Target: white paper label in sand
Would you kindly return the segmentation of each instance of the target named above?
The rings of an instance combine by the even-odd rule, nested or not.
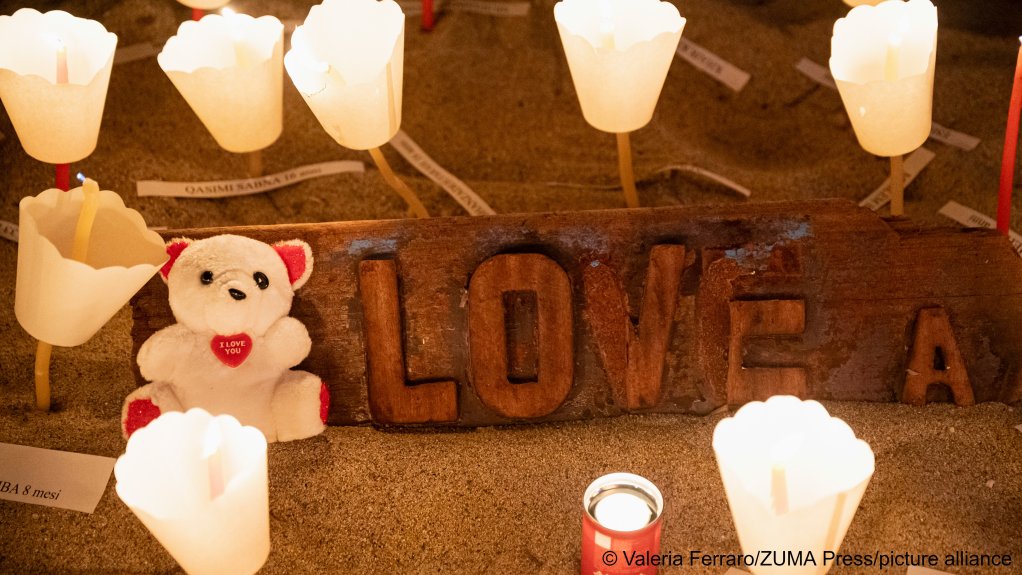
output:
[[[18,225],[6,221],[0,220],[0,238],[2,238],[14,242],[18,242],[18,236],[19,230]]]
[[[124,47],[116,50],[113,64],[121,64],[156,56],[162,49],[147,42]]]
[[[954,575],[949,573],[923,567],[913,566],[909,566],[906,575]]]
[[[752,193],[749,189],[723,176],[709,170],[690,164],[672,164],[659,169],[654,173],[664,173],[676,171],[685,171],[699,175],[717,183],[745,197],[750,197]]]
[[[440,166],[431,158],[405,133],[399,130],[389,143],[401,154],[403,158],[424,175],[442,187],[471,215],[494,215],[496,212],[466,184]]]
[[[951,129],[932,121],[929,137],[940,142],[968,151],[972,150],[982,141],[978,138]],[[807,77],[826,87],[837,90],[837,86],[828,68],[820,65],[806,58],[802,58],[795,67]]]
[[[954,201],[950,201],[937,212],[940,214],[968,227],[976,227],[992,229],[996,228],[996,221],[992,218],[972,209],[962,205]],[[1015,232],[1009,230],[1009,239],[1013,246],[1020,255],[1022,255],[1022,236]]]
[[[750,79],[750,74],[740,69],[691,41],[681,37],[677,50],[677,55],[692,65],[730,88],[736,92],[741,91]]]
[[[115,462],[114,458],[0,443],[0,498],[23,503],[29,503],[90,513],[94,511],[105,490]]]
[[[904,172],[904,186],[908,186],[914,179],[932,160],[935,156],[935,153],[925,148],[921,147],[905,158],[903,166]],[[874,211],[878,210],[889,203],[890,199],[889,195],[890,177],[888,177],[877,189],[859,203],[859,206],[868,208]]]
[[[829,70],[829,69],[803,57],[795,66],[795,68],[809,78],[826,87],[837,90],[836,84]]]
[[[968,151],[973,150],[981,141],[979,138],[959,132],[943,126],[935,122],[932,122],[931,131],[929,137],[946,144]]]
[[[481,0],[448,0],[441,3],[442,10],[450,10],[489,16],[504,17],[520,17],[527,16],[530,10],[530,2],[512,2]]]
[[[254,178],[228,181],[187,182],[137,181],[137,194],[141,197],[223,198],[261,193],[292,185],[302,181],[319,177],[347,173],[364,173],[364,164],[359,161],[334,161],[303,166],[275,174]]]

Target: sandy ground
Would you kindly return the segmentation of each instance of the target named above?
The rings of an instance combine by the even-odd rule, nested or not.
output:
[[[590,481],[604,472],[629,469],[658,483],[668,500],[664,551],[735,553],[739,549],[709,442],[718,415],[703,418],[660,416],[451,433],[394,433],[365,428],[332,428],[315,439],[270,447],[272,549],[267,573],[577,573],[581,492]],[[747,87],[737,94],[679,59],[672,65],[654,121],[632,136],[641,197],[650,206],[866,196],[886,178],[887,161],[864,153],[856,142],[837,94],[802,76],[793,66],[802,56],[826,64],[832,23],[846,8],[835,0],[687,0],[678,6],[689,21],[684,36],[753,74]],[[407,29],[403,129],[440,164],[465,181],[498,212],[619,208],[614,137],[593,130],[582,120],[547,0],[533,2],[529,17],[501,18],[451,12],[431,34],[420,33],[414,18]],[[995,403],[963,409],[940,405],[918,410],[896,405],[830,404],[877,452],[877,472],[842,548],[848,553],[1009,553],[1022,564],[1022,437],[1019,412]],[[370,164],[365,174],[326,177],[263,195],[223,200],[137,198],[133,187],[138,179],[213,180],[243,177],[244,158],[221,151],[151,58],[114,67],[99,148],[75,167],[121,195],[153,225],[187,227],[403,217],[405,207]],[[936,211],[951,199],[994,216],[1005,116],[1022,18],[1013,2],[942,2],[933,119],[983,140],[972,152],[929,141],[936,158],[907,190],[907,214],[916,221],[953,226]],[[34,343],[13,317],[16,244],[0,242],[0,441],[117,457],[124,449],[116,424],[122,399],[133,388],[129,314],[124,310],[90,342],[76,349],[56,349],[53,370],[56,409],[48,415],[32,412],[31,371]],[[0,501],[0,573],[168,573],[178,567],[113,493],[113,481],[93,515]],[[120,46],[163,42],[189,13],[171,0],[90,0],[36,3],[100,20],[120,37]],[[265,154],[267,172],[336,159],[370,160],[366,154],[342,149],[329,138],[285,77],[285,133]],[[17,221],[17,201],[49,187],[53,170],[24,154],[5,114],[0,117],[0,220]],[[446,193],[386,148],[392,163],[437,216],[465,213]],[[750,201],[691,174],[654,175],[660,167],[681,162],[716,171],[752,189]],[[238,11],[303,19],[309,2],[237,1]],[[1022,573],[1016,568],[947,568],[952,573]],[[665,573],[723,573],[724,567],[665,569]],[[1022,228],[1022,203],[1016,202],[1014,227]],[[22,5],[3,2],[0,13],[9,14]],[[863,569],[839,568],[832,573],[864,573]]]

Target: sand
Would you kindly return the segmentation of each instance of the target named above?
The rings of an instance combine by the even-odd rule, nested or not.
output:
[[[313,439],[270,447],[272,551],[266,573],[577,573],[582,490],[594,477],[617,469],[643,474],[660,486],[668,500],[664,552],[738,553],[739,548],[710,446],[715,417],[630,416],[613,420],[468,431],[397,433],[365,428],[333,428]],[[643,204],[657,206],[841,197],[858,201],[884,181],[888,162],[864,153],[855,141],[838,95],[802,76],[793,66],[802,56],[826,64],[832,23],[846,8],[835,0],[687,0],[679,6],[689,22],[684,36],[753,74],[749,85],[737,94],[679,59],[673,64],[654,121],[632,136]],[[421,34],[412,18],[407,29],[403,129],[440,164],[465,181],[498,212],[619,208],[614,138],[590,128],[581,117],[547,0],[541,0],[524,19],[449,13],[431,34]],[[850,553],[1009,553],[1022,564],[1022,440],[1020,412],[1000,403],[970,407],[826,404],[874,447],[878,468],[842,549]],[[153,225],[187,227],[403,217],[405,207],[370,164],[365,174],[322,178],[271,193],[227,200],[138,199],[133,183],[147,179],[199,181],[242,177],[246,160],[220,150],[151,58],[114,67],[99,148],[75,167],[121,195]],[[929,141],[936,158],[907,190],[906,213],[924,225],[955,225],[936,212],[950,199],[994,216],[1005,112],[1022,21],[1013,2],[942,3],[933,119],[983,140],[972,152]],[[124,449],[117,422],[123,397],[133,389],[129,312],[122,311],[86,345],[54,351],[55,410],[47,415],[32,411],[31,368],[35,342],[19,327],[13,313],[16,244],[0,242],[0,441],[117,457]],[[115,496],[112,480],[94,515],[0,501],[0,573],[169,573],[179,568]],[[125,47],[140,42],[163,43],[188,11],[170,0],[39,2],[103,21]],[[285,134],[264,154],[268,173],[329,159],[369,160],[366,154],[341,149],[324,133],[289,81],[285,79]],[[17,202],[50,186],[53,169],[26,156],[4,114],[0,120],[0,220],[17,221]],[[391,149],[384,149],[391,162],[437,216],[465,213],[443,190],[419,175]],[[754,191],[750,201],[691,174],[655,175],[657,168],[691,163],[727,176]],[[309,2],[237,1],[241,12],[303,18]],[[952,573],[1022,573],[1016,568],[946,568]],[[685,566],[666,573],[723,573],[726,568]],[[1017,201],[1013,227],[1022,228],[1021,203]],[[831,573],[865,573],[864,569],[836,568]],[[22,6],[7,2],[0,14]]]

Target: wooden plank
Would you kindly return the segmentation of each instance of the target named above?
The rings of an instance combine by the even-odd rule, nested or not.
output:
[[[312,246],[317,268],[295,299],[291,313],[309,328],[314,348],[301,368],[317,374],[330,386],[332,424],[431,424],[467,426],[614,416],[629,412],[705,413],[743,397],[728,386],[733,325],[742,327],[748,319],[732,318],[733,303],[793,299],[804,304],[804,329],[796,338],[744,337],[739,354],[747,366],[792,367],[805,371],[805,397],[845,400],[899,401],[919,310],[940,306],[953,318],[955,338],[977,402],[1022,400],[1018,357],[1022,357],[1022,298],[1020,261],[1006,239],[991,231],[916,228],[903,222],[888,222],[843,200],[762,204],[333,223],[169,231],[166,236],[204,237],[227,231],[270,242],[300,237]],[[409,402],[417,382],[442,382],[444,417],[388,417],[369,398],[374,363],[391,369],[392,406]],[[135,348],[156,330],[173,322],[164,283],[156,278],[133,300]],[[487,280],[482,315],[474,316],[470,287],[488,262],[515,255]],[[381,283],[380,301],[364,299],[363,281]],[[554,349],[544,343],[545,320],[559,326]],[[661,245],[682,251],[661,262]],[[456,393],[456,420],[451,419],[449,393]],[[385,313],[384,321],[367,310],[375,304]],[[397,367],[398,347],[403,348],[403,369]],[[545,300],[567,309],[547,310]],[[631,356],[629,345],[646,350]],[[644,344],[645,325],[653,327]]]

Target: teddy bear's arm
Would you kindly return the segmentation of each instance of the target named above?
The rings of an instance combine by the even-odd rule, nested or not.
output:
[[[175,324],[158,331],[147,339],[139,350],[137,360],[142,376],[148,381],[172,381],[174,372],[179,365],[188,364],[194,345],[194,334],[181,324]]]
[[[287,368],[296,366],[307,357],[311,349],[311,340],[305,326],[298,319],[288,316],[280,319],[267,330],[264,339],[267,348],[277,364]]]

